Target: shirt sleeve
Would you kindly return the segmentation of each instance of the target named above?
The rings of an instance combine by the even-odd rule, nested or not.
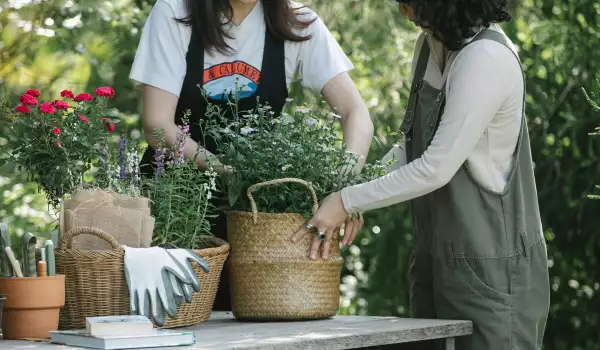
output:
[[[322,20],[311,11],[310,14],[315,20],[307,29],[302,31],[301,35],[311,35],[311,39],[300,43],[298,55],[298,73],[302,86],[320,93],[327,82],[336,76],[342,73],[347,72],[353,69],[353,65],[344,52],[339,44],[328,29]],[[307,13],[304,13],[301,18],[306,19],[310,18]]]
[[[171,4],[163,0],[159,0],[152,9],[145,24],[138,47],[130,74],[130,78],[138,85],[145,84],[153,86],[179,96],[186,71],[186,63],[185,59],[187,48],[183,34],[184,26],[176,21],[177,15]]]
[[[512,92],[517,84],[523,84],[516,79],[521,77],[520,68],[512,53],[506,48],[495,42],[482,41],[471,45],[460,53],[449,73],[446,107],[437,130],[430,145],[421,157],[376,180],[366,183],[342,189],[342,197],[345,208],[349,213],[363,212],[392,205],[425,195],[447,184],[456,173],[476,146],[488,126],[504,102]]]

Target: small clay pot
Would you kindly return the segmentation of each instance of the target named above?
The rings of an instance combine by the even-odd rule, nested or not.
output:
[[[2,328],[4,339],[47,339],[51,337],[49,331],[58,330],[59,313],[65,302],[65,275],[42,277],[28,277],[20,278],[16,277],[0,278],[0,294],[6,298],[3,313]]]

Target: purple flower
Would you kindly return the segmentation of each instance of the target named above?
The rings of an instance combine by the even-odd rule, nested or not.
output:
[[[155,176],[158,177],[162,176],[164,174],[165,156],[165,151],[163,148],[159,148],[155,150]]]
[[[120,179],[124,181],[127,177],[126,171],[127,167],[126,153],[127,143],[127,139],[123,138],[122,137],[119,141],[119,145],[118,162],[120,170]]]
[[[187,125],[183,127],[182,132],[178,134],[176,140],[175,144],[177,145],[176,159],[175,160],[175,155],[173,155],[173,160],[176,165],[179,165],[184,163],[184,152],[187,136],[189,129],[189,125]]]

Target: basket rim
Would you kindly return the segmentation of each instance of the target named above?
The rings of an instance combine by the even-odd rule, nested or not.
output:
[[[257,216],[268,217],[289,216],[294,216],[299,217],[306,220],[306,218],[302,215],[298,213],[273,213],[263,212],[259,212],[258,211]],[[250,217],[250,218],[254,217],[252,212],[242,211],[228,211],[227,213],[227,217],[234,216]]]
[[[206,248],[200,249],[193,249],[193,250],[196,254],[201,255],[205,257],[210,257],[229,254],[230,248],[230,244],[224,240],[221,239],[216,237],[213,237],[213,241],[221,245],[217,247]]]

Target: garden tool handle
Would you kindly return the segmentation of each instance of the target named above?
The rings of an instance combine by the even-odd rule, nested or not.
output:
[[[106,241],[111,245],[113,250],[118,250],[122,251],[123,249],[116,239],[113,236],[98,228],[86,226],[80,226],[70,230],[65,234],[60,237],[59,249],[72,249],[72,242],[73,238],[80,235],[85,234],[93,235]]]
[[[319,207],[318,199],[316,193],[314,189],[310,183],[301,179],[293,178],[281,178],[260,183],[250,186],[247,191],[247,195],[250,201],[251,206],[252,210],[254,223],[257,223],[258,217],[258,212],[257,208],[256,203],[252,195],[254,191],[264,187],[286,183],[298,183],[303,185],[308,188],[312,198],[313,204],[313,214],[317,212]]]

